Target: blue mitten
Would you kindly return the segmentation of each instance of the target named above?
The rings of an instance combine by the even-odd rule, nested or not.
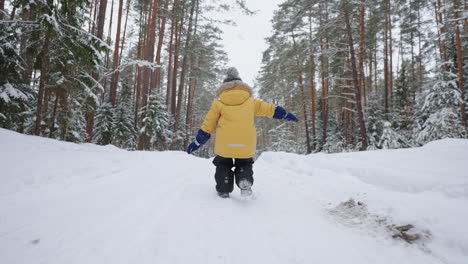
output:
[[[194,141],[188,146],[187,153],[190,154],[195,151],[202,145],[206,143],[209,139],[211,135],[208,133],[207,133],[200,129],[196,137],[196,140]]]
[[[285,109],[280,106],[276,106],[274,116],[273,114],[273,118],[278,119],[283,119],[287,113]]]
[[[280,106],[278,106],[275,108],[275,112],[273,118],[278,119],[284,119],[287,121],[299,122],[298,121],[298,119],[291,113],[287,113],[285,109]]]
[[[287,121],[299,122],[298,121],[298,120],[296,116],[291,113],[289,113],[283,118]]]

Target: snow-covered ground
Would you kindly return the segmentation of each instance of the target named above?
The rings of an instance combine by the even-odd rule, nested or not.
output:
[[[109,146],[104,147],[87,144],[75,144],[19,134],[0,128],[0,263],[92,264],[117,263],[205,264],[230,263],[234,264],[311,263],[343,264],[388,263],[443,263],[468,264],[468,140],[447,139],[433,142],[421,148],[326,155],[316,154],[305,156],[283,153],[263,153],[254,165],[256,198],[251,200],[242,199],[236,189],[230,199],[217,198],[214,189],[214,167],[210,160],[197,158],[181,152],[128,152]],[[392,238],[387,226],[413,224],[415,232],[423,234],[422,239],[413,244]],[[363,203],[363,214],[343,212],[340,203],[352,198]]]

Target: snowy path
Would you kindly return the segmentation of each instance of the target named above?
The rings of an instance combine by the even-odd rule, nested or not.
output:
[[[464,175],[468,170],[466,162],[455,155],[468,152],[468,140],[437,142],[438,146],[407,150],[344,154],[303,156],[281,153],[264,153],[254,165],[256,200],[243,200],[236,189],[230,199],[220,199],[215,195],[213,178],[214,168],[210,160],[201,159],[178,152],[128,152],[109,147],[70,144],[41,138],[28,137],[0,129],[0,264],[21,263],[141,263],[202,263],[206,264],[225,263],[360,263],[464,263],[468,257],[468,231],[464,226],[468,219],[468,176]],[[424,250],[418,245],[411,245],[390,238],[377,230],[368,230],[365,225],[350,226],[343,224],[327,210],[352,197],[364,201],[372,212],[382,215],[390,215],[397,221],[407,221],[428,229],[434,234]],[[438,167],[441,156],[446,169]]]

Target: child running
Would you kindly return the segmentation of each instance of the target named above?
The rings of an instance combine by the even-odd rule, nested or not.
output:
[[[216,167],[215,177],[216,185],[216,190],[219,196],[223,198],[228,198],[234,187],[234,179],[241,192],[241,196],[248,196],[252,194],[253,176],[253,160],[256,150],[256,140],[255,116],[261,116],[290,121],[298,122],[298,119],[291,113],[287,113],[285,109],[280,106],[276,106],[253,98],[251,87],[242,81],[236,68],[232,67],[227,70],[227,75],[217,91],[217,95],[220,99],[213,102],[197,135],[196,140],[189,145],[187,151],[189,154],[195,151],[209,140],[211,134],[216,132],[215,145],[214,151],[217,156],[214,158],[213,163]]]

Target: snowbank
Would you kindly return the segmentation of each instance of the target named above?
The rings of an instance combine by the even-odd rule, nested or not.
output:
[[[185,263],[338,263],[445,263],[464,264],[468,258],[468,183],[468,140],[448,139],[432,142],[421,148],[334,154],[314,154],[306,156],[284,153],[263,153],[254,165],[256,199],[247,201],[239,197],[238,190],[226,201],[215,196],[213,179],[214,167],[209,160],[197,158],[181,152],[129,152],[110,146],[103,147],[90,144],[75,144],[19,134],[0,128],[0,263]],[[431,232],[427,237],[413,244],[393,239],[388,233],[383,222],[398,225],[413,224],[416,229]],[[342,202],[351,198],[366,204],[365,211],[356,213],[342,212]]]

